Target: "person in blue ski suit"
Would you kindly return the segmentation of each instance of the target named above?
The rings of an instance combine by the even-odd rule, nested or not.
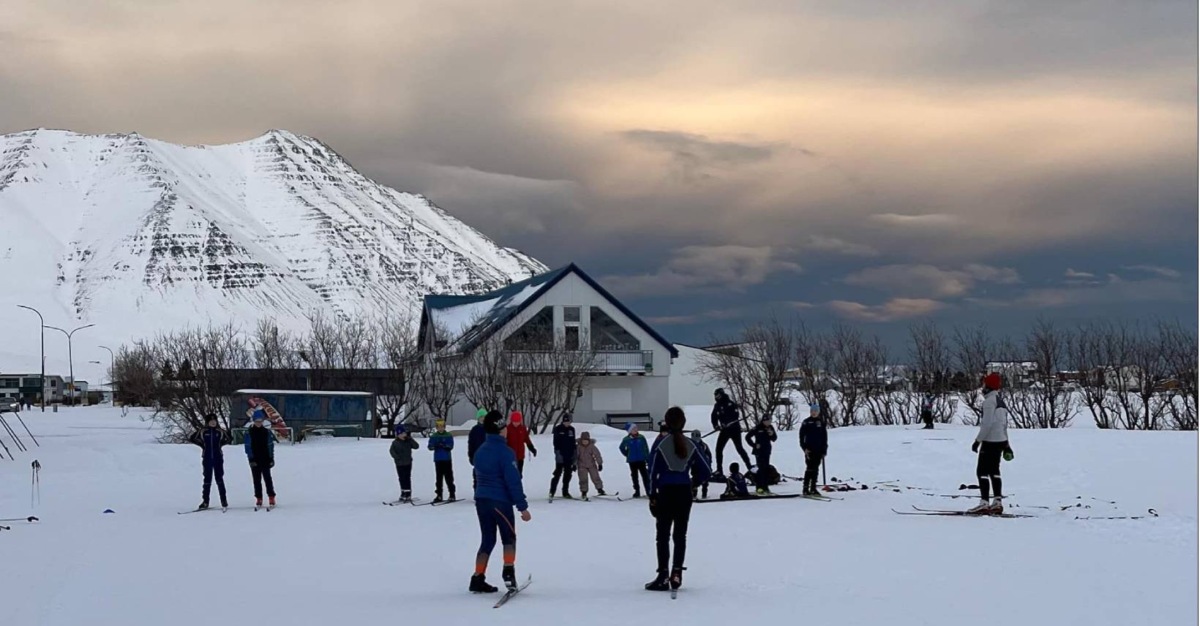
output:
[[[693,487],[709,480],[713,471],[693,442],[684,433],[686,419],[683,409],[672,406],[665,414],[664,424],[667,434],[656,441],[651,452],[649,499],[650,512],[656,519],[657,577],[644,587],[653,592],[681,587],[686,552],[687,532],[693,501]],[[675,545],[672,559],[671,543]],[[668,561],[671,566],[668,578]]]
[[[721,495],[721,499],[737,499],[750,497],[747,481],[744,476],[740,471],[740,466],[736,463],[732,463],[730,473],[726,480],[726,491]]]
[[[650,454],[649,445],[644,437],[640,433],[637,424],[630,423],[625,427],[628,433],[619,446],[619,451],[625,458],[629,466],[633,487],[633,498],[640,498],[639,475],[642,483],[649,492],[649,480],[648,463]]]
[[[515,570],[516,550],[516,537],[514,508],[519,512],[522,520],[528,522],[531,518],[516,461],[515,454],[507,443],[504,416],[497,411],[490,411],[481,421],[486,433],[485,441],[476,452],[474,467],[476,483],[474,494],[477,515],[481,531],[481,543],[476,555],[475,570],[468,590],[475,593],[493,593],[498,589],[487,583],[485,576],[490,555],[495,546],[498,532],[503,546],[503,562],[502,579],[509,590],[517,587]]]
[[[202,501],[197,508],[202,510],[209,508],[210,495],[212,482],[215,476],[222,508],[228,508],[226,489],[224,482],[223,455],[222,447],[232,443],[232,439],[229,433],[219,428],[217,416],[210,413],[205,416],[205,427],[192,433],[189,438],[189,442],[202,448],[203,487],[202,492]]]

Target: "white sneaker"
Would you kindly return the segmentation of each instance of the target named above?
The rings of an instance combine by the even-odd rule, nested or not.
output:
[[[990,513],[991,508],[991,504],[986,500],[981,499],[980,503],[974,507],[967,510],[967,514],[986,514]]]

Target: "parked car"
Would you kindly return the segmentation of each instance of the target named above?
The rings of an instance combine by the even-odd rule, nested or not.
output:
[[[6,397],[4,398],[0,398],[0,413],[11,412],[15,413],[20,411],[21,407],[21,401],[17,398],[12,398]]]

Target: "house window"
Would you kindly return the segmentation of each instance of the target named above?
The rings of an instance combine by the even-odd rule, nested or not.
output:
[[[590,331],[592,349],[598,351],[633,351],[640,350],[640,341],[619,324],[600,308],[592,306],[591,310]]]
[[[542,350],[554,350],[554,332],[553,307],[548,306],[543,308],[504,340],[505,349],[519,351]]]
[[[568,325],[572,323],[578,324],[580,321],[581,307],[575,306],[564,307],[564,323]]]
[[[568,351],[580,351],[580,329],[578,325],[574,326],[567,326],[565,329],[565,339],[564,348]]]

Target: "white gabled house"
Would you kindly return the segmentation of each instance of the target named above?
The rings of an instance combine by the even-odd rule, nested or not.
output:
[[[466,356],[487,341],[500,340],[506,349],[526,355],[567,351],[592,353],[594,360],[573,413],[575,421],[587,423],[617,422],[619,414],[649,414],[656,422],[670,405],[711,404],[712,388],[695,369],[690,348],[685,363],[676,363],[681,351],[574,264],[482,294],[466,296],[428,295],[424,300],[419,329],[419,347],[423,353]],[[448,419],[457,425],[472,420],[476,409],[464,400],[456,403]],[[537,359],[524,358],[521,367],[536,369]]]

